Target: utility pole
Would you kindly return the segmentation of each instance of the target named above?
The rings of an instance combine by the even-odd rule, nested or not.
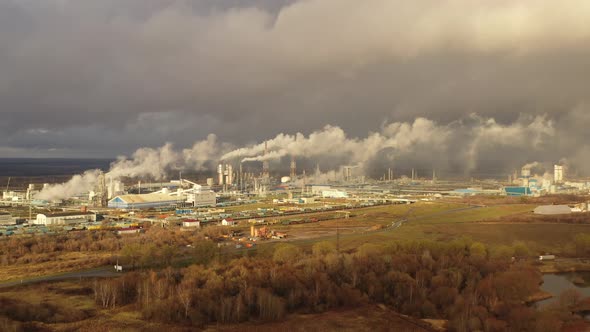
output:
[[[336,240],[337,244],[336,243],[337,249],[337,254],[341,253],[340,252],[340,248],[339,241],[340,238],[339,233],[339,219],[336,219],[337,232],[336,236]]]

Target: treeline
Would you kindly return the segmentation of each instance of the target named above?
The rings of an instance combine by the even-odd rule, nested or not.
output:
[[[145,234],[129,235],[118,235],[111,231],[94,231],[72,232],[49,235],[15,236],[0,240],[0,266],[19,264],[31,264],[55,260],[60,254],[70,252],[108,252],[114,255],[124,255],[120,251],[139,246],[147,248],[152,257],[145,260],[153,263],[153,257],[164,257],[160,263],[166,264],[170,261],[165,258],[175,253],[170,249],[193,243],[202,235],[196,235],[191,232],[172,231],[156,227],[146,228]],[[134,250],[127,250],[126,253],[132,253]]]
[[[210,264],[193,265],[183,269],[167,268],[160,272],[130,272],[118,279],[93,281],[92,286],[97,304],[105,308],[130,305],[140,311],[145,319],[168,323],[178,323],[200,327],[212,323],[237,323],[251,320],[268,321],[281,320],[288,312],[317,313],[336,308],[361,306],[370,303],[382,303],[401,313],[415,317],[448,319],[450,331],[557,331],[574,318],[566,309],[540,313],[526,304],[529,298],[539,290],[541,276],[536,269],[523,263],[512,263],[508,251],[502,255],[491,253],[485,245],[467,240],[459,240],[447,243],[427,242],[394,243],[384,246],[365,244],[353,252],[337,253],[333,244],[328,242],[317,243],[309,253],[289,244],[279,245],[271,255],[236,259],[225,262],[215,260]]]
[[[576,213],[561,215],[531,215],[527,214],[521,215],[516,215],[503,217],[499,219],[501,222],[514,223],[537,223],[541,222],[546,223],[552,223],[575,224],[586,224],[590,223],[590,213],[586,212],[581,213]]]

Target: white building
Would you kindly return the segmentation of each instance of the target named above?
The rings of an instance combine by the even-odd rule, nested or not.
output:
[[[174,206],[185,201],[185,195],[174,195],[164,192],[160,193],[140,194],[132,194],[116,196],[108,202],[108,208],[127,209],[125,210],[134,209],[143,209]]]
[[[88,222],[96,222],[96,214],[89,212],[58,212],[60,213],[37,214],[36,220],[34,220],[32,224],[49,226],[52,225],[67,225],[83,223]]]
[[[571,214],[572,210],[569,206],[565,205],[545,205],[543,206],[539,206],[533,210],[535,214],[546,215],[554,215],[567,214]]]
[[[564,174],[564,167],[559,165],[554,165],[554,181],[555,183],[559,183],[563,182]]]
[[[130,227],[128,228],[123,228],[118,230],[117,233],[119,235],[125,235],[136,234],[141,232],[141,229],[139,228],[134,227]]]
[[[323,198],[346,198],[348,197],[348,193],[347,192],[334,189],[329,189],[331,190],[323,190],[321,193]]]
[[[0,211],[0,225],[11,225],[15,224],[15,222],[10,213]]]
[[[237,224],[238,223],[234,220],[230,218],[226,218],[228,219],[223,219],[222,222],[222,226],[233,226]]]
[[[200,227],[200,222],[199,220],[187,219],[189,220],[185,220],[182,222],[182,226],[185,227],[189,228],[193,227],[198,228]]]
[[[195,190],[186,193],[187,197],[186,203],[192,203],[194,207],[216,206],[216,195],[213,191],[209,190],[202,190],[195,188]]]
[[[327,190],[331,190],[331,187],[329,186],[317,185],[313,185],[311,188],[312,194],[315,195],[321,195],[323,191]]]
[[[117,180],[110,179],[110,180],[107,187],[108,194],[108,198],[110,199],[118,195],[122,195],[124,193],[125,187],[123,183],[121,181]]]
[[[26,194],[25,192],[5,191],[3,193],[3,200],[7,201],[11,201],[16,202],[26,199]]]

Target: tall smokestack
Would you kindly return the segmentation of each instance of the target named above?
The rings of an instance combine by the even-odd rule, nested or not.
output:
[[[264,160],[263,163],[262,177],[268,177],[269,175],[269,164],[268,160]],[[264,157],[266,157],[268,153],[268,148],[266,140],[265,142]]]
[[[224,183],[223,165],[221,164],[219,164],[218,167],[218,183],[219,185],[223,185]]]
[[[291,179],[295,179],[296,175],[296,164],[295,157],[293,156],[291,156],[290,173],[290,175]]]
[[[233,169],[232,165],[228,164],[226,164],[226,180],[226,184],[231,185],[233,185]]]

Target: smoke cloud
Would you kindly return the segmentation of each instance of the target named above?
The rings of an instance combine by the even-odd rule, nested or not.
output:
[[[48,188],[43,189],[40,193],[35,196],[36,199],[47,200],[55,200],[66,199],[78,195],[84,194],[94,189],[94,187],[99,177],[100,171],[98,170],[89,170],[81,175],[74,175],[68,182],[61,184],[53,185]]]
[[[370,163],[380,159],[389,161],[392,165],[409,155],[426,155],[426,159],[420,162],[446,169],[453,168],[452,164],[457,164],[461,172],[468,173],[478,168],[482,154],[494,153],[509,150],[517,150],[526,151],[526,155],[542,150],[555,135],[554,123],[545,116],[524,116],[515,123],[504,125],[491,118],[486,118],[473,114],[463,119],[446,124],[441,124],[427,118],[418,118],[411,122],[396,122],[383,125],[379,132],[371,132],[364,138],[349,137],[340,127],[328,126],[307,136],[301,133],[293,135],[281,134],[264,142],[232,151],[222,156],[222,160],[230,160],[239,159],[243,162],[271,160],[279,160],[285,156],[304,157],[320,162],[324,165],[336,160],[344,164],[357,165],[366,170]],[[523,157],[515,156],[515,162],[522,161]],[[500,172],[510,165],[502,165]],[[264,153],[266,145],[268,153]]]

